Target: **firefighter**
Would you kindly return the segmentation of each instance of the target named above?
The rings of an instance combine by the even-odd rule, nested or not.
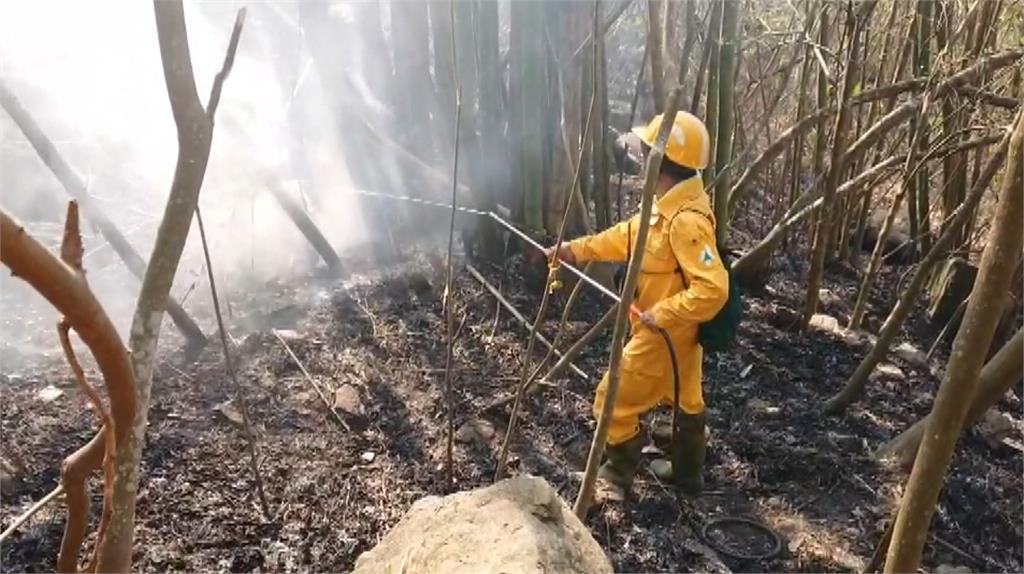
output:
[[[702,394],[702,349],[698,341],[698,325],[713,318],[727,300],[729,278],[716,247],[715,222],[708,195],[704,192],[701,172],[709,161],[710,141],[706,127],[697,117],[685,112],[676,113],[655,190],[656,195],[634,303],[643,314],[631,316],[631,336],[623,351],[621,381],[608,431],[606,458],[600,469],[595,497],[599,501],[625,499],[641,461],[641,451],[647,440],[640,423],[641,416],[663,403],[671,404],[674,399],[674,380],[668,348],[656,328],[665,328],[678,357],[680,392],[678,405],[682,434],[672,446],[685,467],[674,469],[662,463],[660,478],[671,479],[686,493],[697,495],[703,487],[702,473],[705,454],[705,406]],[[557,256],[571,264],[597,261],[625,263],[632,256],[639,227],[639,214],[602,232],[563,244]],[[659,114],[646,126],[632,129],[649,151],[663,120]],[[593,410],[595,418],[601,416],[608,383],[607,372],[597,389]]]

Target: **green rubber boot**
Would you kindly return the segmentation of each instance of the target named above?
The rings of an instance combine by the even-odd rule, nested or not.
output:
[[[606,459],[598,471],[598,479],[595,492],[595,502],[624,500],[627,493],[631,487],[642,458],[642,450],[647,441],[644,432],[639,434],[623,443],[606,448]]]
[[[706,451],[704,430],[706,418],[704,413],[693,415],[679,412],[680,433],[678,439],[671,444],[671,461],[662,460],[654,461],[651,465],[651,469],[658,478],[667,481],[671,480],[680,492],[693,496],[699,495],[703,489],[703,469]]]

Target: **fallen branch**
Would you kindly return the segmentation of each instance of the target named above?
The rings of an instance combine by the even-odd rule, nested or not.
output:
[[[571,361],[581,354],[583,350],[611,325],[615,316],[617,305],[613,305],[587,332],[562,354],[560,359],[545,375],[538,380],[536,378],[528,385],[527,392],[533,391],[538,383],[551,383],[553,379],[568,367],[572,365]],[[486,406],[481,412],[485,412],[504,407],[514,400],[515,394],[494,401]]]
[[[108,433],[113,437],[116,453],[127,447],[132,439],[132,423],[136,410],[136,396],[134,390],[134,379],[127,351],[112,323],[78,271],[56,257],[26,232],[22,225],[0,209],[0,261],[10,269],[12,274],[23,279],[52,304],[78,334],[94,356],[102,374],[110,405],[109,412],[113,427],[103,429],[84,447],[67,459],[62,470],[62,483],[69,497],[69,527],[74,517],[81,516],[81,529],[85,528],[87,510],[77,515],[71,511],[71,493],[67,488],[69,471],[82,471],[82,485],[90,472],[100,466],[104,452],[103,438]],[[106,477],[104,503],[105,508],[109,508],[110,500],[118,485],[118,476]],[[80,255],[69,255],[78,249],[68,244],[65,252],[73,262]],[[77,209],[73,203],[69,208],[69,220],[76,219]],[[74,464],[83,452],[88,452],[81,465]],[[71,567],[77,566],[77,551]],[[68,228],[78,227],[72,221]],[[99,543],[105,540],[100,532]],[[101,527],[107,522],[101,518]]]
[[[819,118],[835,113],[837,108],[833,107],[819,109],[802,118],[775,139],[747,168],[730,190],[730,214],[746,195],[753,180],[785,150],[789,149],[788,144],[815,125]],[[974,82],[977,78],[1012,64],[1024,55],[1024,50],[1010,50],[979,59],[970,66],[950,76],[935,86],[934,93],[939,96],[954,91],[959,91]],[[922,103],[921,96],[915,96],[892,110],[867,129],[857,140],[849,145],[846,156],[850,162],[876,143],[879,139],[916,112]],[[850,98],[849,106],[865,104],[926,86],[927,79],[918,78],[869,90]]]
[[[523,325],[527,328],[531,325],[518,309],[517,309],[489,282],[471,265],[467,263],[466,267],[470,274],[488,290],[505,309]],[[541,344],[550,349],[554,346],[549,340],[537,331],[534,335]],[[589,380],[589,376],[574,364],[570,363],[568,366],[576,374],[585,380]],[[563,353],[556,349],[555,354],[560,357],[564,357]]]
[[[886,356],[890,346],[902,329],[903,325],[917,301],[926,281],[931,275],[931,269],[941,261],[959,236],[959,231],[966,223],[981,200],[991,181],[1003,164],[1010,141],[1011,132],[1007,131],[998,149],[991,157],[970,191],[951,216],[943,232],[915,270],[907,287],[902,291],[896,304],[890,312],[880,330],[877,341],[869,352],[861,361],[842,389],[828,400],[823,407],[824,413],[832,415],[839,414],[860,397],[874,369]],[[867,292],[864,285],[861,292]],[[880,234],[879,242],[884,241]]]
[[[13,520],[10,526],[0,534],[0,544],[9,537],[21,526],[40,510],[46,506],[64,492],[63,486],[59,485],[45,496],[34,504],[22,514]]]
[[[332,403],[328,399],[319,386],[314,380],[303,364],[298,358],[284,339],[280,335],[276,329],[272,329],[272,333],[282,345],[287,353],[303,374],[306,381],[313,389],[328,409],[335,420],[344,427],[347,431],[351,432],[351,428],[335,410]]]
[[[278,203],[288,217],[292,221],[321,257],[333,274],[339,275],[343,272],[343,268],[336,252],[303,208],[283,189],[279,186],[277,182],[267,181],[266,188]]]
[[[804,193],[797,198],[786,212],[760,242],[740,257],[733,265],[733,273],[745,285],[751,286],[765,281],[762,272],[775,248],[792,228],[817,210],[822,203],[819,186],[820,176]],[[896,173],[893,169],[906,160],[906,155],[889,157],[872,166],[838,187],[836,196],[841,196],[854,193],[866,187],[870,189],[884,181]],[[956,152],[996,143],[1003,136],[995,134],[971,139],[930,152],[917,162],[918,168],[926,161],[934,161]]]
[[[232,359],[223,320],[212,267],[212,263],[203,221],[200,210],[197,205],[196,215],[209,283],[222,349],[226,370],[235,387],[236,395],[242,418],[242,425],[249,452],[249,465],[252,473],[264,518],[269,521],[271,517],[269,504],[266,497],[262,478],[259,472],[258,457],[255,434],[252,429],[247,401],[242,386],[238,380]]]
[[[141,279],[144,275],[147,263],[139,254],[115,225],[103,212],[88,191],[84,182],[61,155],[54,144],[46,135],[4,82],[0,78],[0,104],[20,129],[33,148],[70,196],[78,201],[92,222],[132,274]],[[207,341],[201,330],[195,322],[175,300],[169,299],[166,306],[166,311],[178,328],[193,347],[202,348]]]

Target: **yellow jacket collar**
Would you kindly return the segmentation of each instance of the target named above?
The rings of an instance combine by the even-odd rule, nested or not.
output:
[[[669,217],[673,215],[684,206],[697,200],[703,192],[703,184],[701,176],[697,175],[678,183],[667,191],[664,195],[657,199],[655,206],[657,213]]]

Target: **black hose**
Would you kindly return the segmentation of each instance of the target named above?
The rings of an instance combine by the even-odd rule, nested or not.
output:
[[[656,329],[663,339],[668,350],[672,367],[674,402],[672,410],[672,444],[671,448],[676,448],[680,441],[681,433],[679,417],[680,406],[680,385],[678,361],[675,348],[666,329],[658,326]],[[681,470],[673,468],[673,477]],[[670,451],[670,460],[674,461]]]
[[[750,561],[764,561],[773,558],[782,552],[782,538],[775,530],[760,522],[748,518],[727,516],[712,519],[706,522],[700,531],[700,536],[708,545],[721,554],[736,559]],[[711,534],[716,528],[720,529],[730,525],[746,525],[762,533],[768,543],[767,548],[759,552],[753,552],[737,549],[728,545]]]

